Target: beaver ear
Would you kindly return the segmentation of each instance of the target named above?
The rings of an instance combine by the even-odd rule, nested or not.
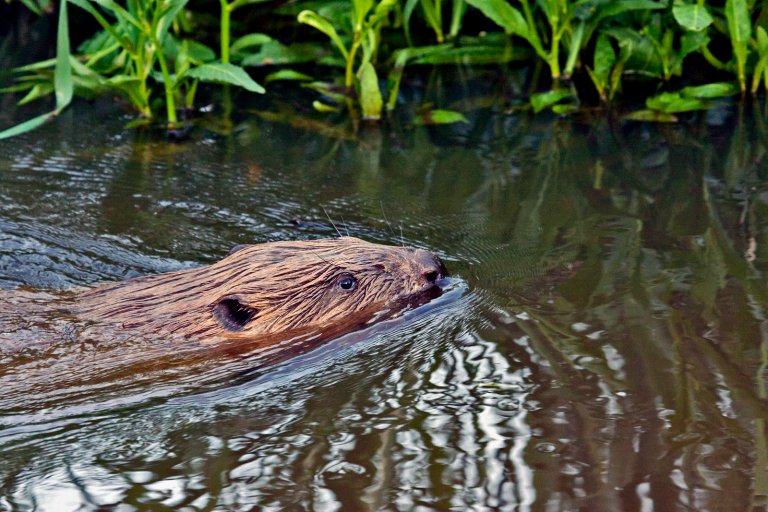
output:
[[[227,256],[229,256],[239,251],[248,247],[248,245],[246,244],[240,244],[235,246],[228,252]]]
[[[258,310],[244,304],[237,297],[225,297],[213,306],[213,316],[222,327],[229,331],[237,332],[243,330],[252,319],[258,314]]]

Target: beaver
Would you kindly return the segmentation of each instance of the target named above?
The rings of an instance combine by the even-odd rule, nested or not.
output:
[[[227,382],[227,375],[278,362],[340,336],[388,318],[440,296],[446,269],[438,257],[425,250],[375,244],[349,237],[269,243],[235,247],[225,258],[208,266],[136,278],[85,289],[54,293],[25,288],[0,292],[0,410],[0,425],[13,425],[17,414],[65,414],[67,410],[96,410],[101,402],[128,404],[150,391],[157,397]]]
[[[375,320],[392,315],[407,306],[430,300],[441,292],[438,282],[447,275],[445,266],[437,256],[425,250],[376,244],[348,236],[328,239],[276,242],[235,247],[225,258],[208,266],[144,277],[103,285],[76,296],[73,312],[81,319],[102,324],[116,325],[123,329],[169,336],[207,340],[220,339],[261,339],[308,334],[327,337],[349,331]]]

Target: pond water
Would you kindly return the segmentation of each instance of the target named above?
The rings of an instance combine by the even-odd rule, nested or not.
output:
[[[225,363],[214,358],[163,376],[161,370],[100,383],[0,391],[0,510],[732,510],[763,509],[768,503],[768,403],[766,399],[768,224],[768,134],[762,113],[726,104],[677,126],[624,123],[604,117],[560,119],[484,111],[469,114],[469,124],[343,131],[263,114],[242,116],[229,137],[197,128],[184,143],[170,144],[146,132],[124,129],[125,119],[103,106],[81,104],[33,134],[0,143],[0,292],[13,294],[50,292],[211,263],[237,244],[336,236],[325,212],[342,232],[380,243],[428,248],[443,258],[453,277],[445,295],[395,321],[294,353],[274,352]],[[81,359],[84,376],[98,358],[97,347]],[[47,367],[55,377],[56,358],[67,358],[64,342]]]

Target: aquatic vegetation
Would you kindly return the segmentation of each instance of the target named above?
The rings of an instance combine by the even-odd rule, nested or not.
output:
[[[153,99],[161,90],[169,127],[178,124],[178,106],[193,107],[199,81],[236,85],[253,92],[265,92],[244,69],[266,74],[266,81],[294,81],[318,95],[311,102],[318,112],[347,111],[352,119],[378,120],[397,108],[405,67],[446,65],[477,66],[523,67],[529,71],[528,107],[536,112],[547,110],[566,115],[598,100],[605,105],[620,97],[626,84],[641,82],[648,95],[645,109],[627,114],[634,120],[675,121],[676,114],[708,108],[715,99],[758,92],[768,83],[768,38],[764,3],[747,0],[676,2],[641,0],[452,0],[449,5],[441,0],[303,0],[276,6],[261,0],[219,0],[217,16],[197,17],[195,30],[187,26],[194,9],[211,10],[211,6],[183,0],[126,0],[124,5],[114,0],[65,0],[60,3],[59,17],[66,18],[67,4],[78,6],[77,15],[89,13],[102,29],[70,52],[67,24],[59,23],[57,58],[17,68],[16,83],[5,92],[26,92],[22,104],[57,92],[56,109],[50,114],[0,133],[2,138],[33,128],[58,113],[68,101],[67,86],[74,94],[89,96],[115,91],[128,99],[143,119],[156,117],[157,103]],[[271,21],[257,32],[237,34],[246,24],[231,23],[233,11],[268,13]],[[453,114],[433,117],[450,122],[461,117]],[[199,34],[218,34],[218,40],[211,41]],[[434,110],[445,111],[446,105],[435,105]],[[212,48],[219,45],[218,58]]]
[[[73,90],[88,97],[110,91],[126,96],[143,118],[153,118],[152,95],[157,85],[163,88],[168,128],[174,128],[178,122],[176,102],[181,99],[190,107],[199,81],[233,84],[261,94],[265,90],[241,68],[225,62],[216,62],[214,52],[202,43],[189,39],[181,39],[170,30],[175,19],[186,5],[188,0],[128,0],[126,8],[111,0],[63,0],[60,4],[56,58],[16,69],[20,76],[14,91],[29,90],[20,103],[25,103],[54,92],[57,98],[55,111],[0,133],[0,139],[33,129],[60,112],[71,101]],[[70,50],[67,14],[68,4],[72,4],[92,15],[102,29],[81,45],[75,55]]]

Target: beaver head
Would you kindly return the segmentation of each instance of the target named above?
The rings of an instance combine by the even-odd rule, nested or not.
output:
[[[447,273],[439,258],[424,250],[375,244],[349,237],[330,239],[270,243],[237,247],[223,260],[205,267],[145,277],[103,286],[84,293],[78,299],[77,314],[88,320],[118,324],[127,329],[202,338],[260,338],[299,334],[339,334],[400,311],[406,305],[422,302],[441,293],[437,283]]]

